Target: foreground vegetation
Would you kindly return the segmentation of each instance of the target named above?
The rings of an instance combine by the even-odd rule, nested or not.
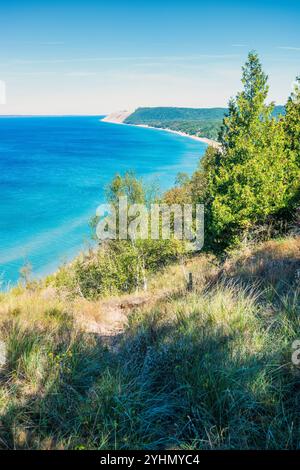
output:
[[[126,297],[127,304],[131,306],[127,312],[128,324],[124,331],[117,330],[108,337],[90,331],[88,325],[97,318],[99,323],[104,314],[101,301],[66,300],[63,294],[42,288],[32,290],[22,289],[2,295],[0,304],[1,320],[1,338],[7,346],[7,363],[1,370],[1,416],[0,439],[2,448],[84,449],[181,448],[196,449],[245,448],[275,449],[300,448],[299,380],[299,369],[291,363],[292,342],[300,337],[299,310],[299,282],[295,275],[300,265],[300,239],[296,237],[262,244],[257,248],[246,248],[220,264],[212,256],[201,255],[188,262],[184,269],[194,273],[194,291],[187,293],[184,272],[181,265],[173,265],[151,279],[145,299],[146,305],[135,306],[136,296]],[[123,301],[118,297],[116,305]]]

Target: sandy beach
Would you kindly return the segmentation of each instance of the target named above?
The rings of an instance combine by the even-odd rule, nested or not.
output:
[[[168,132],[185,137],[187,137],[204,143],[215,148],[220,148],[220,144],[216,141],[205,137],[201,137],[174,130],[173,129],[156,127],[143,124],[128,124],[124,123],[125,119],[132,114],[133,111],[119,111],[121,112],[116,112],[104,117],[101,121],[110,123],[127,125],[131,126],[148,128]]]
[[[142,127],[154,129],[162,131],[166,131],[175,134],[185,137],[187,137],[204,143],[215,148],[220,148],[220,143],[211,139],[206,138],[193,135],[167,128],[162,128],[139,124],[141,125],[134,125],[137,127]]]

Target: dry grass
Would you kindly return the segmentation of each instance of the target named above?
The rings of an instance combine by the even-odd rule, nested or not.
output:
[[[72,306],[57,296],[49,298],[43,291],[38,290],[33,292],[25,289],[20,289],[17,294],[13,291],[6,294],[2,294],[2,298],[0,300],[0,315],[1,323],[13,319],[18,321],[24,325],[24,327],[32,327],[57,326],[63,321],[69,321],[72,316]]]
[[[300,279],[300,237],[297,237],[265,242],[256,247],[247,247],[241,252],[234,254],[224,262],[223,271],[224,275],[231,278],[237,278],[252,284],[256,282],[272,285],[276,290],[280,291],[288,289]]]
[[[235,449],[300,448],[300,377],[299,371],[291,362],[291,343],[300,337],[300,315],[298,278],[300,237],[264,243],[231,255],[223,265],[209,255],[202,255],[170,267],[149,280],[148,291],[92,301],[79,296],[71,299],[50,288],[16,289],[0,296],[0,339],[6,343],[7,361],[0,371],[0,446],[4,448],[64,449],[123,449],[144,448]],[[193,273],[194,287],[193,292],[186,291],[188,271]],[[117,337],[118,347],[107,342],[105,336]],[[276,290],[276,300],[268,293]]]
[[[201,286],[205,286],[207,282],[216,276],[219,271],[219,267],[216,258],[211,255],[206,255],[202,254],[190,259],[184,260],[181,263],[167,267],[159,276],[152,276],[149,282],[149,291],[154,294],[159,292],[167,295],[177,290],[187,289],[186,288],[188,281],[188,273],[192,273],[195,285]]]

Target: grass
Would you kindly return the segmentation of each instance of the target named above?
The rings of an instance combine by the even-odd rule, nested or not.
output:
[[[33,449],[300,449],[300,370],[291,363],[292,341],[300,338],[299,285],[297,274],[300,264],[300,237],[269,242],[232,254],[222,265],[212,258],[203,255],[188,261],[186,265],[174,265],[150,280],[148,296],[154,298],[145,305],[131,309],[125,331],[113,346],[105,338],[84,329],[82,319],[85,311],[88,318],[97,318],[102,303],[75,298],[67,300],[44,289],[22,289],[2,295],[0,301],[0,335],[6,346],[7,361],[0,371],[0,444],[1,448]],[[185,272],[194,272],[194,291],[186,292]]]

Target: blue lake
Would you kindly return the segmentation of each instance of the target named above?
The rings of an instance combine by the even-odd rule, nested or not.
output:
[[[200,157],[205,153],[206,145],[198,141],[163,131],[101,122],[99,117],[0,117],[0,281],[2,288],[18,280],[20,268],[29,261],[32,266],[34,274],[38,276],[54,271],[61,263],[69,260],[90,241],[89,222],[99,204],[104,201],[104,188],[117,172],[123,173],[127,170],[134,170],[137,176],[143,177],[146,182],[159,184],[163,191],[172,185],[178,172],[192,173],[196,167]]]

